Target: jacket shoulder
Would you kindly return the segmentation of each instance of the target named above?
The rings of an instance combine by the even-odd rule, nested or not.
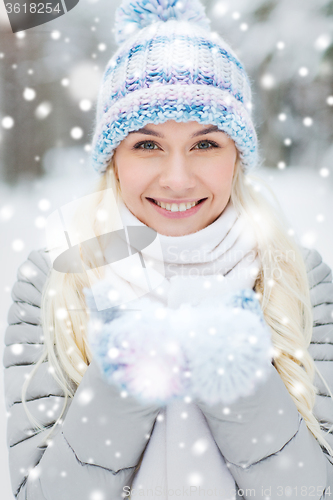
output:
[[[28,283],[32,284],[37,291],[41,293],[47,277],[52,266],[51,260],[46,248],[42,248],[37,250],[32,250],[29,254],[26,260],[19,267],[17,273],[17,283]]]
[[[304,260],[307,271],[310,288],[311,289],[320,283],[328,283],[332,282],[332,271],[330,267],[324,262],[320,253],[315,249],[309,249],[304,247],[300,247],[301,252]]]
[[[333,423],[333,401],[330,395],[327,387],[322,380],[322,376],[328,385],[331,392],[333,393],[333,294],[332,271],[330,267],[324,262],[320,253],[314,249],[307,249],[303,248],[302,251],[307,269],[310,289],[310,296],[312,305],[313,323],[313,329],[311,341],[308,350],[315,362],[316,368],[320,372],[321,376],[319,376],[316,370],[313,382],[317,389],[317,393],[313,412],[316,417],[324,429],[329,430]],[[328,433],[324,436],[332,447],[333,445],[333,433]]]
[[[8,312],[7,321],[9,325],[15,325],[24,323],[28,325],[40,325],[40,312],[42,292],[47,280],[48,275],[52,265],[51,260],[45,248],[43,248],[31,251],[27,258],[19,267],[17,271],[17,279],[14,284],[11,291],[11,297],[13,302]],[[7,343],[8,329],[6,332],[5,343]]]

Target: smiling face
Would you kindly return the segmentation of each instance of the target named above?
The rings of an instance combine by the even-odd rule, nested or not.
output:
[[[139,131],[129,133],[117,148],[114,154],[115,173],[119,181],[123,201],[130,211],[142,222],[162,235],[179,236],[193,233],[211,224],[222,212],[229,201],[237,152],[234,142],[228,135],[211,125],[203,125],[196,122],[178,122],[170,120],[160,124],[149,124]]]

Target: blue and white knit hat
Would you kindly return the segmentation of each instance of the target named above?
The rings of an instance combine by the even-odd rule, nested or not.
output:
[[[219,36],[209,30],[210,23],[199,0],[123,0],[116,12],[115,33],[116,41],[120,46],[106,66],[97,102],[95,129],[92,144],[91,162],[97,172],[104,173],[116,148],[129,132],[140,129],[149,123],[159,124],[171,119],[179,122],[196,121],[202,124],[214,124],[233,139],[238,150],[244,170],[248,171],[258,163],[258,140],[251,117],[252,103],[251,84],[242,64],[228,44]]]

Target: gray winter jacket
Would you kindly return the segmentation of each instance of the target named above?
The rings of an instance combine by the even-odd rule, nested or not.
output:
[[[13,303],[8,314],[8,326],[5,334],[4,373],[6,406],[8,411],[7,438],[12,489],[14,496],[19,500],[116,500],[124,498],[133,478],[134,471],[144,451],[160,408],[154,405],[143,405],[131,397],[123,398],[115,387],[108,384],[102,376],[94,359],[87,369],[73,399],[69,399],[61,426],[57,426],[50,446],[39,446],[44,433],[35,433],[21,402],[21,389],[25,378],[41,355],[43,347],[43,333],[40,323],[41,292],[51,265],[48,254],[42,249],[30,253],[26,262],[21,265],[12,292]],[[272,500],[291,498],[333,499],[333,461],[307,428],[280,376],[272,363],[270,376],[252,396],[240,399],[230,406],[230,414],[222,413],[220,405],[210,407],[196,401],[206,418],[216,443],[229,466],[238,488],[238,498],[268,498]],[[308,272],[314,316],[313,338],[309,350],[333,393],[333,293],[332,272],[316,250],[302,249]],[[49,365],[47,361],[42,364],[30,383],[26,399],[29,411],[50,428],[60,414],[65,396],[48,369]],[[333,426],[333,402],[317,373],[314,383],[319,390],[315,403],[314,414],[323,423]],[[325,437],[333,448],[333,431]]]

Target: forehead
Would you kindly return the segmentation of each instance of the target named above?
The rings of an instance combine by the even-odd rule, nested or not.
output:
[[[196,137],[198,136],[216,132],[227,135],[215,125],[203,125],[196,122],[176,122],[171,120],[162,124],[148,124],[138,130],[129,132],[128,136],[129,135],[137,134],[152,135],[158,137],[164,138],[166,134],[174,132],[187,134],[192,137]]]

